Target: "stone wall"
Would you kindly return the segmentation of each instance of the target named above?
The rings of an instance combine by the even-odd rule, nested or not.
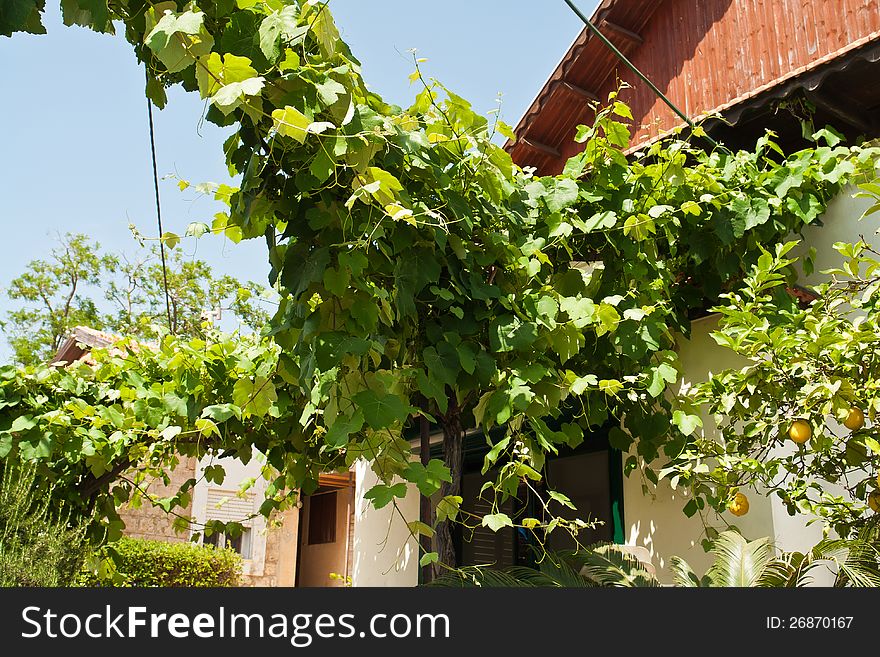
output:
[[[242,575],[242,586],[253,587],[259,587],[294,586],[297,554],[299,514],[295,507],[278,515],[267,530],[265,549],[265,559],[261,575]]]
[[[265,560],[261,569],[257,569],[258,574],[242,574],[241,586],[258,587],[295,586],[299,515],[298,509],[293,508],[278,515],[267,528],[256,530],[265,532]],[[124,535],[133,538],[174,542],[187,542],[190,538],[190,532],[176,533],[173,528],[174,517],[144,501],[140,508],[134,509],[124,505],[118,509],[125,526]],[[146,489],[153,495],[166,497],[175,493],[184,482],[197,476],[197,463],[195,458],[184,458],[170,474],[170,483],[166,486],[160,478],[150,482]],[[186,509],[177,511],[188,518],[194,515],[192,502]]]
[[[144,501],[139,508],[129,508],[127,504],[119,508],[119,514],[125,525],[124,533],[127,537],[174,542],[185,542],[189,540],[189,532],[176,533],[172,526],[175,516],[167,514],[161,509]],[[175,494],[183,483],[196,476],[196,459],[189,457],[181,460],[179,464],[170,474],[170,484],[166,486],[160,478],[150,482],[146,489],[150,494],[161,497],[167,497]],[[192,503],[184,509],[176,510],[181,515],[188,517],[192,516]]]

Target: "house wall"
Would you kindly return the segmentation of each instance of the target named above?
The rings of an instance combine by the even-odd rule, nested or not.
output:
[[[252,529],[251,558],[244,560],[242,582],[243,586],[293,586],[295,581],[299,510],[295,508],[276,515],[269,521],[259,514],[242,523]],[[262,462],[255,451],[254,457],[246,464],[240,460],[231,458],[215,459],[209,456],[200,461],[196,474],[198,481],[193,492],[192,515],[196,524],[194,531],[201,531],[201,526],[209,519],[232,520],[245,520],[244,517],[226,518],[216,506],[208,503],[210,491],[222,491],[226,497],[233,498],[243,482],[254,478],[255,482],[248,494],[249,515],[258,511],[267,483],[261,474]],[[202,478],[202,472],[208,465],[223,465],[226,474],[222,484],[209,483]]]
[[[418,584],[418,547],[410,534],[405,522],[419,519],[419,494],[415,485],[409,485],[407,497],[397,501],[398,513],[392,504],[376,511],[369,500],[364,499],[365,493],[378,483],[378,478],[363,460],[356,464],[355,514],[352,579],[352,586],[410,587]]]
[[[127,504],[122,506],[118,509],[120,517],[125,524],[124,534],[129,537],[134,538],[172,542],[185,542],[189,540],[189,533],[177,534],[172,527],[173,518],[160,509],[144,501],[139,508],[130,508]],[[156,479],[149,482],[146,489],[152,496],[167,497],[175,494],[183,483],[196,476],[196,459],[189,457],[181,460],[178,466],[170,472],[170,483],[166,486],[161,479]],[[181,515],[188,516],[192,515],[192,502],[187,508],[179,511]]]
[[[248,575],[243,577],[243,585],[253,587],[291,587],[295,585],[297,551],[298,547],[299,509],[292,508],[274,516],[267,531],[263,575]]]
[[[334,491],[336,498],[336,515],[335,542],[310,545],[308,541],[310,523],[312,519],[310,508],[313,497],[305,496],[303,500],[303,542],[300,548],[301,552],[298,570],[298,587],[335,587],[344,586],[344,581],[336,578],[331,578],[331,574],[348,576],[350,568],[348,562],[349,555],[351,506],[353,499],[353,492],[351,488],[342,488]]]
[[[201,524],[217,515],[208,502],[208,494],[211,489],[227,490],[231,496],[246,479],[255,478],[256,483],[252,490],[253,511],[257,510],[266,485],[260,474],[261,463],[255,457],[247,465],[237,459],[212,460],[208,457],[200,462],[193,458],[184,458],[170,473],[171,481],[166,487],[161,480],[152,480],[146,488],[149,493],[162,498],[172,495],[190,478],[200,479],[205,466],[213,464],[222,464],[227,472],[222,485],[210,484],[202,480],[194,487],[192,504],[178,512],[184,516],[192,517],[198,525],[193,530],[183,533],[176,533],[172,526],[174,518],[160,509],[145,503],[139,508],[120,507],[119,513],[126,526],[123,534],[133,538],[171,542],[188,542],[194,531],[201,531]],[[243,561],[242,585],[256,587],[295,586],[299,522],[299,509],[293,508],[277,514],[268,522],[259,515],[249,521],[253,532],[250,558]]]
[[[699,515],[688,520],[681,511],[688,499],[681,490],[672,490],[665,481],[655,490],[652,485],[647,493],[643,491],[641,478],[635,473],[624,480],[624,503],[627,543],[647,547],[662,579],[668,581],[667,569],[670,556],[682,556],[699,572],[703,572],[710,561],[700,545],[704,533]],[[832,246],[836,241],[856,241],[860,233],[870,240],[880,225],[880,215],[858,221],[869,204],[865,199],[853,199],[855,189],[849,188],[833,200],[823,218],[824,226],[812,226],[805,229],[801,253],[813,246],[817,252],[815,274],[802,280],[805,285],[816,284],[822,280],[821,270],[840,264],[839,256]],[[805,550],[822,539],[821,523],[807,526],[807,518],[799,515],[792,517],[776,498],[769,498],[760,492],[744,490],[750,501],[750,512],[739,519],[725,513],[725,520],[734,523],[748,538],[771,537],[777,546],[786,550]],[[691,338],[679,340],[679,355],[683,368],[684,380],[694,383],[706,380],[710,370],[717,373],[725,369],[743,367],[747,362],[731,352],[718,346],[709,335],[717,328],[717,317],[712,316],[694,323]],[[703,416],[704,430],[711,435],[714,426],[710,417]],[[718,527],[724,524],[717,518],[708,518],[709,524]]]
[[[628,477],[624,477],[624,517],[626,544],[646,547],[661,581],[669,582],[668,568],[670,556],[683,556],[699,574],[705,571],[711,561],[700,544],[705,537],[703,522],[722,530],[724,523],[712,512],[687,518],[682,510],[690,498],[683,489],[673,489],[665,479],[656,487],[648,482],[637,471]],[[748,362],[732,352],[719,347],[709,335],[717,329],[717,316],[711,316],[693,323],[690,339],[679,338],[678,349],[685,382],[696,383],[706,380],[711,372],[717,373],[723,370],[744,367]],[[750,490],[743,490],[751,502],[748,515],[737,518],[727,514],[726,520],[734,524],[748,537],[772,536],[774,525],[774,509],[770,499]],[[704,431],[711,435],[714,425],[711,416],[703,413]]]

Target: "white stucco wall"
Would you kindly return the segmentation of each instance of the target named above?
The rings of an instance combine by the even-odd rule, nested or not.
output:
[[[407,497],[397,500],[397,511],[392,503],[377,511],[369,500],[364,499],[365,493],[378,483],[378,478],[364,461],[356,463],[355,516],[352,585],[356,587],[374,586],[387,587],[407,587],[416,586],[418,582],[419,555],[417,546],[406,525],[406,521],[419,520],[419,494],[415,485],[409,485]]]
[[[793,252],[797,254],[805,253],[810,246],[816,248],[815,271],[811,276],[804,278],[805,284],[816,284],[828,279],[820,273],[824,270],[841,264],[840,254],[832,248],[835,242],[856,242],[861,234],[869,244],[880,244],[880,239],[876,234],[880,226],[880,212],[860,220],[861,215],[873,204],[869,199],[852,197],[859,190],[854,187],[848,187],[830,203],[822,219],[823,225],[810,225],[804,231],[803,246]]]
[[[641,478],[637,472],[624,479],[624,519],[628,544],[643,546],[650,552],[659,577],[664,582],[670,581],[668,569],[670,556],[682,556],[701,575],[710,565],[710,557],[704,551],[700,541],[705,538],[703,522],[720,530],[727,527],[714,512],[707,511],[687,519],[682,510],[689,498],[682,489],[673,490],[666,479],[656,488],[648,483],[648,494],[643,491]],[[759,492],[743,489],[750,502],[750,512],[741,518],[726,514],[724,520],[734,525],[748,538],[771,536],[785,549],[794,549],[790,539],[796,534],[798,547],[803,547],[803,532],[809,532],[809,546],[821,540],[821,531],[816,527],[806,529],[803,519],[789,517],[775,502]],[[693,323],[690,339],[679,339],[679,355],[686,382],[695,383],[706,380],[709,374],[744,366],[747,362],[730,351],[719,347],[709,335],[717,329],[717,316],[711,316]],[[704,431],[710,433],[715,429],[711,415],[703,414]],[[785,527],[778,537],[774,535],[774,529]],[[787,517],[784,521],[776,518],[780,511]]]
[[[627,543],[648,548],[662,581],[668,581],[667,569],[670,556],[682,556],[701,574],[708,565],[709,559],[702,549],[703,526],[698,516],[688,520],[681,511],[688,498],[680,491],[672,490],[667,481],[645,495],[638,472],[624,480],[624,506]],[[823,280],[820,271],[839,265],[840,259],[832,245],[839,241],[855,242],[861,234],[870,242],[876,238],[880,214],[858,221],[870,203],[864,199],[854,199],[855,188],[849,188],[833,200],[823,218],[823,226],[812,226],[805,229],[803,244],[795,253],[806,253],[811,246],[816,249],[815,272],[810,278],[804,277],[800,284],[813,285]],[[769,498],[760,491],[745,491],[751,504],[748,515],[738,518],[726,513],[726,521],[736,525],[749,538],[768,536],[783,550],[805,550],[822,539],[822,529],[820,523],[807,526],[808,517],[791,516],[777,498]],[[710,317],[694,322],[690,339],[679,340],[679,354],[686,382],[705,381],[710,371],[717,373],[725,369],[742,367],[745,362],[730,351],[719,347],[709,335],[717,328],[717,317]],[[703,416],[705,431],[713,431],[711,418]],[[716,517],[706,517],[709,524],[719,527],[724,524]]]
[[[700,543],[705,536],[703,522],[718,527],[719,523],[707,513],[687,519],[682,510],[689,498],[682,489],[672,489],[667,479],[655,488],[651,483],[645,483],[637,470],[630,476],[624,478],[624,519],[627,544],[648,548],[661,581],[667,581],[670,556],[683,556],[699,574],[708,566],[709,560]],[[694,322],[690,339],[679,339],[679,355],[686,382],[695,383],[707,379],[710,371],[716,373],[725,369],[742,367],[745,362],[733,353],[719,348],[709,334],[717,329],[717,317],[711,316]],[[763,527],[772,526],[772,514],[768,500],[746,491],[750,500],[750,513],[740,518],[731,518],[745,534],[755,532],[764,533]],[[703,414],[704,428],[711,431],[713,424],[711,416]]]
[[[648,493],[643,490],[644,481],[637,471],[624,479],[624,518],[627,544],[645,547],[649,551],[661,581],[669,582],[668,565],[671,556],[683,556],[701,575],[711,562],[700,543],[704,535],[700,516],[689,519],[681,511],[688,500],[681,490],[673,490],[666,481],[656,488],[647,483]],[[402,520],[391,506],[377,511],[362,497],[378,480],[364,462],[357,464],[353,586],[415,586],[418,580],[418,551]],[[865,199],[853,199],[854,189],[847,189],[832,202],[823,218],[824,226],[808,227],[804,233],[803,254],[811,246],[817,249],[815,274],[802,282],[807,285],[821,281],[820,271],[838,265],[838,254],[831,246],[838,241],[856,241],[861,233],[870,242],[880,222],[880,213],[860,223],[859,219],[869,204]],[[821,539],[822,530],[818,523],[808,527],[807,518],[790,516],[781,504],[758,491],[745,491],[750,501],[750,513],[738,519],[727,513],[726,521],[736,525],[748,538],[768,536],[783,550],[808,549]],[[720,348],[709,335],[717,328],[717,317],[708,317],[693,323],[691,338],[679,340],[679,351],[685,381],[696,382],[705,380],[709,373],[742,366],[746,363],[730,351]],[[418,491],[411,486],[409,495],[397,504],[406,519],[417,520],[419,511]],[[725,524],[714,514],[704,516],[708,524],[721,528]],[[712,431],[713,424],[710,417],[703,417],[705,431]]]

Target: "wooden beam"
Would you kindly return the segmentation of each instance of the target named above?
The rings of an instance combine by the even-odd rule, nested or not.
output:
[[[318,479],[319,486],[336,489],[341,488],[349,488],[354,486],[354,473],[349,472],[347,473],[320,473]]]
[[[557,159],[561,157],[561,153],[556,149],[550,146],[524,138],[517,142],[535,151],[552,157]]]
[[[556,82],[556,87],[564,90],[571,94],[588,102],[600,102],[599,97],[595,94],[580,87],[563,80],[561,80]]]
[[[643,42],[643,38],[638,34],[612,22],[605,20],[602,25],[611,31],[623,37],[635,45],[641,45]]]

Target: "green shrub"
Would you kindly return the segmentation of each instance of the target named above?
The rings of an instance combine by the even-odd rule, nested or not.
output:
[[[231,549],[223,549],[191,543],[173,543],[141,539],[123,538],[104,547],[101,552],[115,564],[115,574],[113,585],[127,587],[230,587],[239,586],[242,563],[240,555]],[[108,585],[106,581],[101,581],[92,573],[83,573],[79,584],[86,586]]]
[[[39,587],[59,587],[73,585],[89,550],[83,524],[77,525],[55,515],[51,510],[52,490],[40,490],[36,485],[36,474],[33,467],[19,467],[0,461],[0,587],[34,586]]]

